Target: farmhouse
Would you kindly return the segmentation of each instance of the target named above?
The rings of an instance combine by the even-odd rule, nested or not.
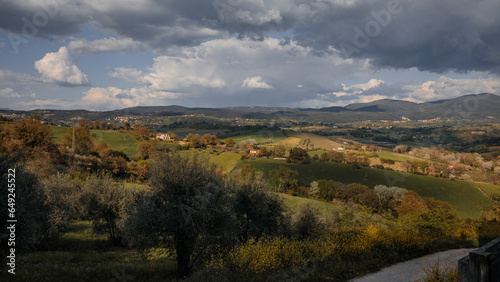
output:
[[[250,152],[251,155],[256,156],[260,154],[260,150],[258,149],[251,149]]]
[[[156,139],[167,140],[171,140],[171,136],[169,134],[165,133],[159,133],[156,135]]]

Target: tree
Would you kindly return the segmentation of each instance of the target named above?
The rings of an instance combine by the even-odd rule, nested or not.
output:
[[[204,146],[213,145],[218,145],[216,144],[220,141],[219,140],[216,135],[204,134],[200,139],[200,143]]]
[[[296,188],[298,185],[298,180],[294,177],[298,175],[298,171],[289,169],[289,168],[280,165],[278,169],[274,169],[269,172],[270,179],[274,186],[276,192],[283,192],[287,190]]]
[[[176,255],[178,274],[182,277],[186,277],[199,257],[219,247],[231,230],[227,226],[232,217],[230,213],[230,203],[220,171],[205,158],[195,155],[191,157],[171,152],[159,154],[154,160],[151,173],[150,184],[152,191],[133,206],[123,225],[125,237],[130,244],[142,246],[164,244],[174,250]]]
[[[42,187],[35,175],[30,172],[14,158],[3,155],[0,158],[0,180],[3,186],[0,190],[0,229],[0,243],[2,246],[0,249],[0,262],[4,262],[8,248],[3,246],[7,246],[7,238],[11,238],[8,233],[10,229],[6,229],[13,224],[6,221],[12,219],[18,220],[15,224],[15,245],[16,251],[31,251],[40,243],[42,239],[49,237],[50,224],[49,217],[50,211],[49,207],[46,203],[46,197]],[[15,198],[8,195],[15,194]],[[8,216],[13,213],[13,217]]]
[[[31,158],[42,156],[45,154],[49,154],[49,156],[55,157],[59,155],[59,152],[56,144],[52,138],[52,133],[49,126],[43,124],[35,119],[23,119],[21,120],[17,120],[12,123],[4,125],[4,126],[0,132],[0,153],[7,153],[18,157]]]
[[[288,229],[288,218],[284,207],[278,198],[267,193],[267,186],[262,177],[262,173],[250,167],[252,169],[237,171],[233,177],[227,183],[232,195],[232,208],[235,214],[237,230],[237,237],[240,242],[246,242],[252,237],[256,242],[264,235],[275,235],[283,232]]]
[[[199,134],[195,134],[189,133],[186,138],[187,138],[188,141],[191,148],[197,148],[201,146],[201,136]]]
[[[69,175],[57,174],[42,180],[45,197],[46,195],[46,203],[50,208],[49,220],[50,224],[50,228],[49,233],[51,237],[56,237],[67,227],[71,220],[81,218],[82,210],[79,200],[81,193],[81,189],[80,185],[70,180]]]
[[[117,223],[124,213],[129,204],[133,202],[137,194],[137,190],[124,187],[118,187],[113,184],[113,178],[109,175],[99,175],[93,174],[87,178],[83,185],[83,189],[81,199],[84,209],[84,214],[91,218],[93,221],[93,230],[99,233],[107,233],[110,239],[118,239],[118,232]]]
[[[265,147],[261,147],[260,150],[260,151],[259,155],[263,157],[267,157],[271,155],[273,153]]]
[[[135,124],[134,127],[134,135],[139,137],[142,138],[148,138],[149,136],[149,129],[146,127],[140,124]]]
[[[297,148],[292,148],[290,151],[289,156],[287,159],[288,162],[292,162],[297,163],[301,162],[303,163],[307,163],[310,161],[310,157],[305,149],[300,148],[296,147]]]
[[[138,144],[137,149],[139,156],[140,159],[147,159],[151,157],[155,152],[155,148],[147,141],[143,141]]]
[[[62,143],[66,146],[72,148],[73,144],[73,140],[75,145],[74,152],[77,154],[85,154],[90,153],[94,145],[93,142],[93,138],[96,136],[86,127],[82,127],[80,126],[75,128],[69,128],[66,134],[62,136]],[[74,131],[74,141],[73,138],[73,129]]]
[[[101,125],[101,122],[97,120],[96,119],[93,123],[93,128],[96,129],[100,129]]]
[[[282,145],[279,145],[275,146],[272,150],[272,154],[277,157],[284,157],[286,152],[286,148]]]
[[[423,199],[415,192],[411,191],[407,191],[399,207],[398,208],[398,215],[401,217],[410,216],[413,214],[418,214],[426,211],[429,209],[427,205]]]
[[[235,141],[231,138],[227,138],[225,142],[227,146],[231,148],[235,146]]]
[[[309,190],[309,196],[313,198],[319,198],[319,193],[320,191],[318,185],[320,184],[316,181],[312,181],[314,182],[311,182]]]
[[[304,239],[308,237],[313,234],[318,233],[320,225],[320,221],[318,215],[318,208],[310,203],[306,202],[299,206],[297,213],[293,216],[293,225],[295,233],[299,236],[300,239]]]
[[[79,118],[77,122],[77,125],[80,127],[88,127],[92,126],[92,122],[89,119],[85,118]]]

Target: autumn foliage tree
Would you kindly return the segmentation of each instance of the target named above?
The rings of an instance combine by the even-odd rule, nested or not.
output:
[[[80,126],[75,128],[69,128],[66,134],[62,136],[62,143],[66,146],[72,148],[74,140],[75,149],[74,149],[76,154],[88,154],[92,149],[94,145],[93,140],[95,136],[90,130],[89,128]]]
[[[0,127],[0,153],[6,153],[20,157],[31,158],[37,157],[46,154],[53,157],[59,154],[58,148],[52,137],[52,133],[50,127],[41,123],[40,121],[33,119],[24,119],[20,120],[17,120],[12,123],[6,124]]]

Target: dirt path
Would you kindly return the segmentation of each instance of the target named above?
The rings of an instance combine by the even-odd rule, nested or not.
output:
[[[477,186],[476,185],[472,185],[475,187],[488,198],[492,199],[491,198],[491,197],[481,189]]]
[[[374,282],[399,281],[397,282],[416,281],[421,279],[425,276],[425,272],[422,268],[435,261],[439,258],[442,265],[449,263],[459,263],[457,261],[475,249],[454,249],[429,255],[393,265],[389,267],[385,268],[378,272],[359,278],[351,280],[351,282]]]

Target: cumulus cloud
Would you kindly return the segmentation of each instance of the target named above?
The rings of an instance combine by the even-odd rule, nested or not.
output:
[[[247,77],[243,82],[241,86],[241,87],[254,88],[259,88],[268,89],[273,87],[263,81],[261,76],[254,76],[252,77]]]
[[[176,98],[176,94],[174,93],[163,91],[156,91],[149,88],[134,88],[122,90],[122,89],[115,87],[108,87],[104,88],[98,87],[94,87],[84,93],[84,97],[82,99],[84,103],[98,109],[112,109],[137,106],[142,105],[158,105],[158,102],[169,103],[168,100],[172,100]]]
[[[109,72],[108,75],[115,78],[120,78],[132,83],[140,85],[147,84],[149,82],[145,79],[145,75],[143,71],[132,68],[120,67],[116,67],[113,72]]]
[[[91,54],[96,54],[108,52],[136,51],[143,51],[147,48],[145,44],[134,40],[130,38],[116,39],[118,38],[109,37],[111,38],[107,38],[91,41],[85,39],[81,39],[70,41],[67,47],[72,54],[82,55]]]
[[[306,99],[316,99],[316,93],[329,92],[340,88],[340,81],[355,76],[364,76],[370,73],[369,64],[364,60],[353,59],[347,60],[342,59],[338,53],[333,53],[323,57],[315,56],[312,49],[299,45],[295,42],[282,39],[266,38],[262,41],[244,40],[229,38],[208,41],[193,47],[173,48],[169,55],[160,56],[156,58],[150,72],[143,77],[149,82],[152,89],[176,92],[183,92],[187,104],[197,103],[209,106],[253,104],[257,101],[261,104],[277,104],[292,103]],[[303,87],[296,87],[299,83]]]
[[[418,85],[409,85],[405,86],[406,90],[411,91],[410,98],[420,101],[438,100],[442,99],[453,98],[468,94],[487,93],[500,94],[500,79],[493,77],[474,79],[455,79],[444,76],[440,76],[436,81],[428,81]]]
[[[11,88],[3,88],[5,89],[0,89],[0,97],[5,98],[20,98],[21,96],[20,94],[16,92]]]
[[[53,90],[54,86],[43,82],[39,79],[27,74],[20,73],[14,72],[10,70],[6,70],[0,69],[0,84],[2,88],[0,91],[0,96],[4,98],[9,98],[13,99],[25,97],[35,97],[34,91],[42,91]]]
[[[69,87],[90,85],[90,82],[86,74],[81,71],[77,66],[75,60],[70,55],[67,48],[63,46],[56,52],[49,52],[40,60],[35,62],[35,68],[42,76],[43,81],[53,83],[62,86],[69,86]]]

